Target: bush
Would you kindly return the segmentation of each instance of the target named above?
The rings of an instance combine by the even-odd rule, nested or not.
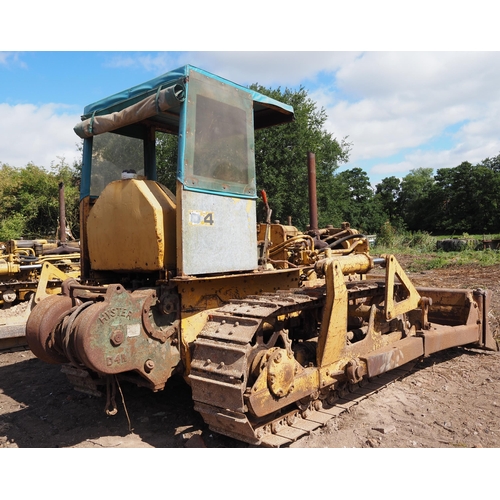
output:
[[[26,221],[24,216],[20,214],[14,214],[7,219],[0,221],[0,242],[6,242],[12,239],[19,239],[22,237],[26,227]]]
[[[399,239],[398,231],[392,226],[390,222],[386,222],[380,229],[379,233],[377,234],[376,243],[377,246],[385,246],[389,247],[396,246],[397,242]]]
[[[420,252],[430,252],[435,251],[436,243],[436,238],[424,231],[420,231],[413,233],[409,231],[402,230],[398,230],[392,226],[388,221],[381,228],[379,233],[377,235],[376,246],[381,247],[385,247],[394,251],[397,249],[402,250],[410,248],[414,249]]]

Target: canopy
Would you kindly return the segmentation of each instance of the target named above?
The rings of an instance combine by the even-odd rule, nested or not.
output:
[[[151,119],[158,128],[174,133],[178,130],[181,105],[185,97],[184,86],[188,85],[190,72],[195,71],[250,93],[254,103],[254,127],[257,129],[289,122],[294,118],[292,107],[255,91],[229,81],[190,65],[186,65],[151,80],[98,101],[85,107],[81,122],[75,126],[75,132],[83,138],[118,129],[146,119]]]

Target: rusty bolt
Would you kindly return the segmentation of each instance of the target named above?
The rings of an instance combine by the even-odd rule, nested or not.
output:
[[[155,365],[154,361],[150,359],[147,359],[144,365],[144,370],[148,373],[152,371],[154,369]]]
[[[110,340],[112,345],[116,347],[122,344],[124,340],[124,335],[122,330],[114,330],[112,334]]]

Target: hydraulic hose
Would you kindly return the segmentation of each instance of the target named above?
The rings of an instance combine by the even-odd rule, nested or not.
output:
[[[362,239],[366,239],[366,236],[363,234],[358,233],[354,234],[350,234],[344,237],[339,239],[328,245],[329,249],[330,247],[331,249],[347,240],[357,238]]]

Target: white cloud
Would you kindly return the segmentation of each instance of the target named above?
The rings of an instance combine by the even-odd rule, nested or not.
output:
[[[332,92],[330,88],[319,89],[313,94],[318,103],[324,107],[329,117],[326,127],[338,137],[348,136],[353,143],[351,162],[366,159],[380,158],[380,162],[371,173],[405,172],[421,166],[434,168],[453,167],[464,161],[477,162],[489,156],[496,156],[500,148],[498,125],[500,114],[500,52],[462,52],[440,53],[386,52],[364,54],[349,61],[338,70],[335,76],[336,89]],[[404,152],[412,147],[416,151],[406,154],[403,161],[396,164],[382,159]],[[448,136],[446,147],[439,144],[448,127],[460,127],[453,137]],[[435,153],[429,149],[442,149]]]
[[[368,175],[397,174],[405,175],[411,168],[424,167],[439,168],[456,166],[463,161],[478,162],[487,157],[496,156],[500,151],[500,137],[497,132],[500,119],[500,52],[207,52],[186,52],[128,53],[110,55],[108,67],[142,67],[154,76],[189,63],[243,84],[257,83],[267,86],[292,87],[306,82],[312,98],[327,111],[328,119],[325,127],[338,138],[348,137],[353,144],[350,166],[360,161],[378,162]],[[72,130],[81,110],[74,110],[54,104],[40,106],[0,104],[0,130],[3,146],[0,152],[0,160],[16,166],[32,161],[48,165],[59,156],[65,156],[67,161],[78,156],[75,145],[78,141]],[[22,64],[17,54],[0,53],[0,65]]]
[[[314,52],[306,51],[302,52],[250,51],[248,52],[191,52],[185,56],[192,59],[192,64],[210,70],[240,84],[258,83],[265,86],[294,86],[307,79],[316,80],[319,72],[334,72],[356,56],[357,52]]]
[[[140,67],[151,72],[156,76],[174,69],[179,66],[186,64],[179,61],[183,58],[179,53],[173,52],[159,52],[154,54],[138,52],[137,53],[113,54],[105,65],[105,66],[113,68],[123,68]]]
[[[27,67],[25,63],[21,60],[20,55],[19,53],[15,52],[1,52],[0,50],[0,65],[7,66],[7,67],[12,66],[14,65],[20,67],[25,68]]]
[[[314,81],[320,72],[334,72],[359,55],[357,52],[326,52],[246,51],[214,51],[208,52],[192,51],[190,52],[160,52],[153,54],[135,53],[137,54],[115,55],[108,61],[107,66],[112,67],[141,67],[157,75],[187,64],[192,64],[243,85],[257,83],[267,86],[294,86],[307,79]]]
[[[2,137],[2,147],[0,151],[0,162],[9,164],[14,167],[22,167],[33,161],[37,166],[48,167],[59,158],[64,157],[67,163],[72,164],[74,160],[78,160],[80,156],[77,150],[79,139],[72,130],[74,126],[80,119],[80,115],[74,113],[65,106],[56,104],[47,104],[40,106],[29,104],[10,105],[5,103],[0,103],[0,137]]]

